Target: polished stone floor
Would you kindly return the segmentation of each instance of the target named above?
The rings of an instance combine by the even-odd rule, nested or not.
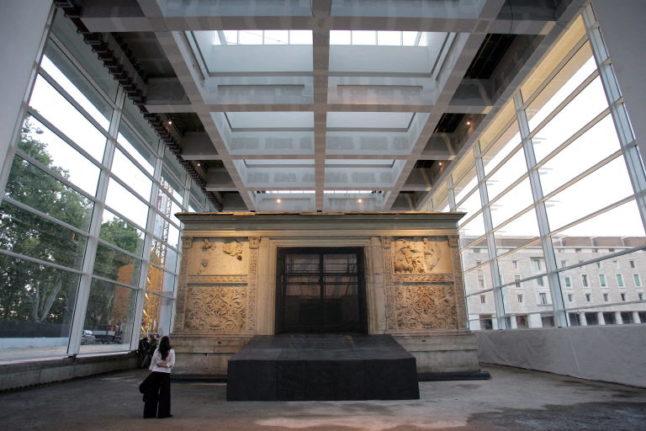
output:
[[[310,431],[337,430],[341,431],[476,430],[490,431],[507,430],[612,430],[646,430],[646,389],[586,381],[568,377],[508,368],[488,366],[493,379],[484,381],[420,382],[421,399],[408,401],[286,402],[225,402],[226,389],[223,383],[174,382],[172,386],[173,418],[141,420],[142,404],[137,385],[147,372],[140,370],[121,372],[12,392],[0,393],[0,430],[16,430],[212,430],[269,431],[277,430]]]

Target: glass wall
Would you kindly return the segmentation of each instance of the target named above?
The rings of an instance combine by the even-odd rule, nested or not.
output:
[[[471,329],[524,328],[588,325],[646,323],[646,304],[643,284],[646,242],[643,219],[643,191],[634,185],[644,184],[644,166],[627,163],[627,159],[640,160],[617,85],[592,13],[588,9],[584,16],[578,17],[514,95],[480,133],[473,147],[452,168],[431,197],[431,209],[442,211],[448,201],[450,209],[467,213],[459,223],[462,261]]]
[[[14,158],[4,162],[12,165],[0,207],[0,361],[99,352],[127,351],[136,348],[139,336],[170,332],[181,248],[179,242],[180,222],[173,214],[183,211],[213,210],[200,187],[191,180],[176,159],[170,154],[135,106],[125,98],[123,91],[109,75],[69,21],[57,10],[40,62],[28,102]]]

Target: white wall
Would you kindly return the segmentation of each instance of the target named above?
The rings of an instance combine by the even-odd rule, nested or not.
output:
[[[481,362],[511,366],[573,376],[581,378],[646,387],[646,325],[636,325],[557,328],[490,331],[476,331],[479,347],[478,357]]]
[[[22,102],[28,87],[32,67],[36,58],[51,6],[51,1],[41,0],[3,0],[0,7],[0,57],[2,64],[0,71],[0,94],[2,98],[0,105],[0,170],[8,154],[19,117]],[[0,171],[0,190],[4,190],[7,172]],[[7,171],[10,166],[4,167]]]
[[[593,0],[594,11],[601,26],[601,31],[613,63],[613,67],[620,86],[636,137],[640,145],[643,158],[646,153],[646,110],[646,85],[644,85],[644,70],[646,70],[646,56],[644,52],[645,39],[644,34],[644,22],[646,22],[646,11],[644,0]]]

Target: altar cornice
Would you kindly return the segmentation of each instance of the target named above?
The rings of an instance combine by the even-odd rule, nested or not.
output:
[[[350,228],[356,230],[395,229],[455,229],[458,221],[463,217],[465,213],[457,212],[414,212],[409,212],[219,212],[197,213],[177,213],[176,217],[184,223],[184,230],[202,230],[206,228],[221,230],[293,230],[297,229],[318,230],[334,230]]]

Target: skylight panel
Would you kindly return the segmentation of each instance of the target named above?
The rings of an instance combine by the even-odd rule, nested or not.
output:
[[[265,30],[264,33],[264,43],[267,45],[285,45],[289,43],[289,31],[285,30]]]
[[[351,45],[352,41],[351,35],[351,31],[347,30],[339,30],[335,31],[330,31],[330,45]]]
[[[263,30],[245,30],[238,32],[238,44],[243,45],[263,45]]]
[[[377,31],[377,45],[386,46],[402,46],[402,32],[398,31]]]
[[[226,30],[221,32],[213,31],[213,45],[312,45],[312,32],[309,30]]]
[[[376,31],[370,31],[358,30],[356,31],[352,31],[352,45],[376,45],[377,43]]]

